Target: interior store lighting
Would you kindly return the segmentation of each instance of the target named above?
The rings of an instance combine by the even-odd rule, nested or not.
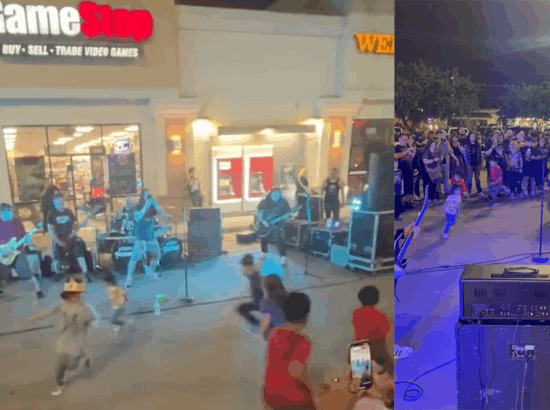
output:
[[[118,132],[114,132],[109,135],[112,138],[122,137],[127,135],[127,132],[123,131],[116,131]]]
[[[139,126],[137,125],[134,125],[130,126],[126,128],[125,127],[125,131],[130,132],[135,132],[139,131]]]
[[[341,145],[341,131],[337,130],[334,133],[332,148],[339,148]]]
[[[3,130],[4,134],[15,134],[17,131],[17,129],[15,128],[4,128]]]
[[[266,128],[261,132],[262,134],[263,135],[267,137],[273,137],[275,133],[275,130],[271,128]]]
[[[79,126],[77,127],[76,128],[76,132],[81,133],[86,133],[91,131],[95,128],[94,127],[88,126]]]
[[[12,134],[4,134],[4,139],[8,141],[9,140],[14,140],[16,139],[16,135]]]
[[[200,138],[206,139],[216,134],[218,130],[216,124],[211,121],[212,120],[206,119],[195,119],[192,124],[193,135]]]
[[[175,134],[171,136],[170,139],[173,143],[173,147],[172,154],[175,155],[181,155],[182,153],[181,146],[182,138],[180,135],[176,134]]]
[[[317,137],[321,138],[323,132],[324,124],[324,120],[321,118],[312,118],[304,122],[304,125],[314,125],[316,131]]]
[[[83,135],[83,133],[79,132],[77,132],[72,135],[75,137],[79,137]]]

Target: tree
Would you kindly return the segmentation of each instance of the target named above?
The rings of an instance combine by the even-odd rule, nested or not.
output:
[[[428,65],[421,60],[407,65],[399,63],[396,70],[395,93],[395,114],[410,132],[414,132],[421,122],[425,121],[430,117],[436,117],[442,120],[449,120],[453,118],[467,116],[480,107],[479,94],[484,86],[473,83],[469,77],[460,76],[457,67],[450,70],[443,70]]]
[[[509,120],[517,117],[532,118],[539,120],[550,121],[550,83],[544,83],[541,85],[531,85],[523,84],[519,86],[512,85],[506,86],[506,90],[499,99],[499,115],[503,124],[507,124]]]

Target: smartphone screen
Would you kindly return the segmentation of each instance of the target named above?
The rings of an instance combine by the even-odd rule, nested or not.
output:
[[[365,389],[370,387],[371,381],[372,365],[370,347],[367,341],[364,341],[355,343],[350,346],[350,356],[351,374],[352,378],[360,380],[360,384],[361,388]]]

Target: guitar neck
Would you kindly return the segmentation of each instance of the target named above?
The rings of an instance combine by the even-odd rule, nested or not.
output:
[[[413,238],[414,234],[414,230],[412,228],[411,231],[407,237],[401,250],[398,257],[400,261],[401,260],[402,260],[406,252],[409,245]],[[426,205],[421,211],[418,216],[414,224],[414,227],[418,227],[427,209]]]
[[[24,243],[27,238],[35,234],[38,230],[38,228],[35,228],[29,232],[22,237],[19,241],[17,241],[14,248],[16,249],[20,247]]]

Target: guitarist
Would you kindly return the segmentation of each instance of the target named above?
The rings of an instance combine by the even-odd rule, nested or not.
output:
[[[83,240],[75,235],[78,229],[86,224],[81,225],[76,231],[72,231],[76,220],[73,212],[64,206],[64,200],[61,193],[56,192],[53,197],[53,207],[48,214],[47,219],[48,229],[48,233],[52,240],[53,250],[54,271],[58,274],[58,268],[61,257],[75,258],[82,272],[86,277],[87,280],[90,284],[91,280],[85,258],[86,246]]]
[[[27,276],[26,273],[30,272],[32,276],[32,280],[35,286],[36,295],[38,299],[42,299],[44,296],[40,286],[41,277],[40,256],[39,252],[31,248],[32,240],[28,236],[24,243],[19,250],[23,252],[17,256],[12,265],[8,266],[0,265],[0,279],[5,280],[12,275],[12,269],[20,276]],[[13,238],[19,240],[25,236],[25,230],[20,220],[14,218],[13,208],[9,204],[3,203],[0,206],[0,245],[6,244]],[[0,297],[4,295],[0,289]]]
[[[291,211],[291,207],[286,199],[282,197],[282,192],[278,187],[269,192],[265,199],[260,202],[257,209],[257,216],[260,223],[267,227],[270,225],[269,220],[282,216]],[[284,220],[277,226],[275,226],[270,234],[260,240],[262,255],[262,259],[264,262],[268,249],[268,244],[270,240],[275,241],[282,259],[282,267],[286,266],[286,254],[284,234]]]

